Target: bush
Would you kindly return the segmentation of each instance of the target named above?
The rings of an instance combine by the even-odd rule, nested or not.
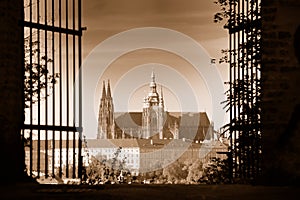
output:
[[[216,157],[212,158],[210,163],[204,168],[203,175],[200,179],[199,181],[200,183],[213,184],[225,184],[230,183],[229,173],[229,169],[228,160],[226,159],[223,160],[219,158],[214,158]]]

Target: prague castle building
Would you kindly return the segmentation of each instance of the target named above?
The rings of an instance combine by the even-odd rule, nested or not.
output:
[[[100,101],[98,119],[98,128],[97,139],[127,139],[131,138],[138,139],[186,139],[198,142],[206,140],[214,140],[215,138],[213,126],[205,112],[169,112],[165,110],[163,91],[162,85],[158,92],[158,86],[156,82],[154,73],[152,71],[148,94],[143,101],[142,112],[114,112],[113,100],[109,80],[107,83],[107,89],[104,81],[103,84],[102,95]]]

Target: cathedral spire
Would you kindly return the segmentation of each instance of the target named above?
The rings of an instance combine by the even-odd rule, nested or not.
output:
[[[150,87],[151,88],[153,89],[151,90],[155,89],[156,90],[155,76],[154,70],[152,70],[151,78]]]
[[[110,80],[108,80],[107,93],[107,97],[110,98],[111,98],[111,93],[110,84]]]
[[[161,93],[159,101],[159,105],[164,106],[163,92],[163,87],[161,84]]]
[[[116,137],[115,132],[114,112],[113,100],[111,95],[110,84],[109,79],[107,83],[107,89],[105,86],[105,81],[103,81],[103,88],[102,95],[99,108],[98,121],[98,131],[97,138],[100,139],[113,139]]]
[[[150,105],[158,105],[159,103],[159,96],[157,92],[157,86],[155,80],[155,75],[153,70],[152,69],[151,80],[149,87],[150,85],[150,91],[149,91],[147,99],[148,99]]]
[[[105,99],[106,97],[106,92],[105,85],[105,81],[103,81],[103,85],[102,94],[102,98],[100,99]]]
[[[153,69],[152,72],[151,76],[152,82],[155,82],[155,74]]]

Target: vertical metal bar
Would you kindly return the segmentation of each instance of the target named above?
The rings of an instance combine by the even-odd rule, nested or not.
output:
[[[240,85],[241,83],[239,94],[240,92],[240,103],[241,107],[239,108],[240,112],[239,116],[241,129],[240,130],[240,137],[242,142],[241,143],[240,148],[241,154],[240,158],[241,162],[241,175],[244,179],[247,175],[246,164],[247,166],[246,157],[246,152],[247,150],[245,145],[247,140],[246,141],[247,135],[247,128],[245,128],[245,124],[247,126],[245,123],[245,93],[246,93],[245,89],[246,81],[244,75],[244,69],[245,65],[243,55],[244,57],[244,32],[245,28],[244,17],[244,12],[243,8],[244,4],[244,0],[243,0],[239,3],[241,4],[240,9],[240,22],[241,26],[240,31],[240,56],[241,56],[239,61],[240,63]]]
[[[38,118],[38,126],[40,126],[41,122],[41,115],[40,117],[41,111],[41,104],[40,106],[41,100],[40,92],[41,86],[40,73],[41,69],[40,54],[40,30],[38,27],[37,32],[37,42],[38,48],[37,46],[38,52],[38,56],[37,60],[38,64],[38,91],[38,112],[37,110]],[[40,177],[41,157],[41,146],[40,135],[41,133],[39,128],[38,131],[38,152],[37,150],[38,156],[38,164],[37,169],[38,177]],[[37,22],[39,25],[40,21],[40,2],[41,1],[37,0]]]
[[[55,81],[54,79],[52,82],[52,119],[52,123],[53,127],[56,123],[55,120],[56,115],[55,110],[55,100],[56,102],[55,95]],[[55,65],[55,34],[53,30],[52,32],[52,73],[54,77],[53,78],[55,79],[55,72],[56,74]],[[55,176],[55,131],[53,131],[52,134],[53,134],[52,137],[52,176]],[[52,25],[54,28],[55,14],[55,5],[54,1],[56,0],[52,0]]]
[[[24,67],[22,67],[22,73],[23,78],[24,78],[22,82],[22,90],[23,88],[22,97],[22,109],[24,113],[21,117],[22,122],[25,122],[25,87],[25,65],[24,63]],[[24,161],[23,171],[24,170],[28,171],[26,164],[27,166],[26,157],[26,151],[27,143],[25,143],[25,130],[23,129],[21,129],[21,140],[23,147],[22,151],[23,150],[22,154]],[[25,46],[23,46],[22,54],[23,62],[25,63]],[[23,44],[25,44],[25,27],[23,27],[23,34],[22,32],[23,38]],[[23,20],[25,20],[25,13],[23,8],[22,12]],[[23,1],[23,5],[24,7],[24,3]],[[22,77],[18,77],[21,79]]]
[[[258,74],[260,60],[261,59],[256,56],[255,69],[255,75],[256,73],[255,80],[255,101],[252,103],[258,105],[259,97],[259,91],[258,93],[259,88],[259,84],[258,83],[259,79]],[[256,55],[259,55],[260,53],[259,51],[260,45],[258,37],[259,37],[259,34],[258,30],[259,28],[258,23],[255,27],[255,35]],[[259,119],[257,118],[259,113],[256,113],[255,119],[258,119],[252,124],[255,124],[255,130],[254,128],[255,134],[255,136],[253,140],[255,146],[258,146],[256,137],[259,133],[259,131],[258,127],[260,122],[258,121]],[[255,3],[255,11],[256,9],[255,15],[255,19],[257,22],[259,18],[258,1],[256,0]],[[255,163],[253,163],[253,169],[255,169]],[[258,159],[257,155],[255,159]]]
[[[262,150],[261,141],[261,136],[262,132],[261,127],[261,117],[259,120],[259,136],[258,134],[259,140],[259,146],[258,153],[257,155],[259,156],[258,165],[258,167],[257,165],[259,172],[258,170],[258,175],[261,175],[261,155],[260,151]],[[261,52],[262,44],[262,39],[261,41],[262,33],[262,25],[260,25],[260,37],[259,41],[260,55],[259,72],[261,72],[262,58],[262,50]],[[262,94],[260,93],[262,92],[261,85],[262,84],[261,80],[261,76],[258,78],[260,79],[259,84],[260,91],[259,98],[259,102],[258,106],[260,107]],[[257,9],[259,9],[259,18],[260,22],[262,20],[261,15],[261,0],[258,1]],[[259,116],[260,118],[260,114],[259,112]]]
[[[260,56],[257,62],[256,69],[256,106],[259,106],[260,100],[260,87],[261,87],[260,83],[260,79],[259,75],[261,62],[261,45],[260,41],[262,41],[257,37],[261,37],[261,27],[256,27],[256,31],[255,36],[256,34],[256,40],[255,44],[257,45],[257,53]],[[260,148],[260,142],[259,138],[260,132],[260,122],[261,124],[259,117],[260,113],[257,113],[256,129],[255,133],[255,144],[254,144],[256,148],[255,151],[256,159],[256,163],[254,163],[255,172],[255,176],[256,178],[259,174],[259,165],[258,165],[260,157],[258,153],[258,149]],[[257,15],[256,18],[257,21],[261,20],[260,17],[260,0],[256,0],[256,8],[255,8],[257,12],[256,15]]]
[[[243,136],[243,131],[241,127],[241,112],[242,102],[241,104],[242,98],[241,92],[242,84],[243,84],[242,81],[243,81],[241,75],[241,49],[241,31],[242,27],[241,22],[241,9],[240,4],[241,6],[241,0],[238,0],[237,3],[237,26],[238,30],[236,34],[237,34],[237,76],[237,88],[238,86],[237,95],[237,110],[238,130],[238,137],[239,149],[238,153],[239,163],[239,173],[241,178],[243,177],[243,173],[241,173],[243,170],[243,149],[242,145],[241,145],[243,141],[241,141],[241,140]]]
[[[243,68],[242,72],[243,86],[243,90],[242,94],[243,98],[243,103],[242,126],[245,127],[247,127],[247,112],[246,110],[247,108],[247,91],[248,91],[247,87],[248,81],[246,75],[247,64],[246,60],[247,54],[247,38],[245,42],[245,40],[247,29],[247,13],[245,13],[245,1],[243,1],[243,12],[242,10],[243,16],[243,27],[242,32],[243,56],[242,54],[243,60]],[[246,158],[248,154],[248,150],[246,146],[244,144],[244,159],[243,157],[245,164],[244,163],[245,171],[247,166]],[[248,133],[247,128],[245,129],[247,130],[244,130],[244,137],[248,137]],[[244,175],[247,176],[247,173]]]
[[[246,37],[247,31],[247,15],[245,7],[246,7],[245,3],[247,2],[243,1],[243,22],[244,26],[243,33],[243,61],[244,65],[243,70],[243,74],[242,74],[244,81],[243,99],[244,103],[243,103],[247,108],[248,103],[247,101],[248,81],[246,74],[247,66],[246,58],[247,56],[247,41]],[[246,126],[249,125],[247,121],[248,120],[247,113],[244,109],[243,120],[243,126],[246,125]],[[245,152],[247,156],[248,155],[249,149],[248,147]]]
[[[237,55],[236,48],[236,31],[233,32],[234,43],[234,47],[233,62],[234,60],[233,67],[233,98],[234,106],[233,104],[234,113],[233,111],[234,127],[235,125],[233,132],[234,130],[234,134],[235,152],[235,176],[239,175],[238,174],[238,164],[237,166],[238,160],[238,154],[239,148],[237,140],[238,134],[236,130],[237,122],[236,123],[237,115],[237,111],[236,92],[236,68],[237,62],[236,53]],[[233,15],[234,27],[232,28],[236,28],[236,3],[234,0],[234,11]]]
[[[62,34],[63,33],[59,32],[59,68],[60,78],[59,85],[60,85],[59,89],[59,93],[60,99],[59,97],[60,111],[60,126],[62,126],[62,76],[63,78],[62,73]],[[62,177],[62,132],[60,129],[59,146],[60,151],[59,156],[60,154],[59,163],[59,176]],[[62,5],[61,0],[59,0],[59,28],[63,27],[62,26],[62,16],[61,18],[62,12]]]
[[[237,29],[238,27],[237,36],[237,44],[236,48],[237,52],[237,61],[236,59],[237,65],[237,80],[236,78],[237,84],[237,92],[236,90],[237,96],[237,121],[238,131],[237,129],[238,135],[239,147],[238,156],[240,161],[239,163],[240,173],[241,177],[243,175],[242,170],[243,165],[242,154],[243,149],[241,143],[244,141],[241,141],[242,137],[242,132],[240,127],[241,125],[241,121],[240,117],[241,113],[240,111],[241,107],[241,94],[242,80],[240,77],[240,70],[241,66],[240,59],[241,59],[240,54],[240,32],[241,27],[240,20],[240,0],[238,0],[237,3],[237,20],[236,18],[237,24]]]
[[[68,39],[68,33],[66,33],[66,69],[66,112],[67,122],[67,126],[69,126],[69,55],[68,44],[69,46]],[[67,134],[66,143],[66,177],[69,177],[69,164],[68,166],[69,158],[69,131],[67,131],[66,134]],[[68,0],[66,2],[66,28],[68,28]]]
[[[230,177],[232,182],[233,174],[233,152],[234,148],[233,143],[232,124],[232,116],[233,118],[232,111],[232,35],[230,32],[229,37],[229,68],[230,66],[229,73],[229,101],[230,105],[229,112],[230,126],[229,124],[230,142],[230,155],[229,159],[230,165]],[[229,30],[231,29],[232,11],[232,3],[230,0],[230,6],[229,11],[230,15],[229,20]]]
[[[74,34],[72,38],[73,40],[73,125],[76,126],[76,122],[75,124],[76,118],[76,90],[75,86],[76,76],[76,61],[75,57],[76,53],[75,47],[76,49],[76,44],[75,40],[76,36]],[[75,176],[76,162],[75,163],[76,156],[75,158],[76,153],[75,148],[76,150],[76,139],[75,141],[76,136],[76,132],[74,130],[73,135],[73,164],[72,177],[75,178],[76,174]],[[73,0],[73,17],[72,15],[73,21],[73,30],[77,29],[76,28],[75,21],[75,0]]]
[[[251,73],[250,71],[251,77],[251,91],[249,95],[250,95],[251,103],[251,109],[253,109],[254,105],[254,92],[255,94],[254,87],[254,67],[255,61],[253,60],[254,58],[253,53],[254,55],[255,51],[254,47],[255,43],[254,41],[256,36],[254,34],[254,30],[252,29],[255,29],[254,24],[254,4],[253,6],[254,0],[250,1],[250,18],[252,25],[250,29],[251,31],[251,66]],[[253,127],[255,115],[255,113],[251,112],[253,113],[249,114],[251,118],[251,122],[250,122]],[[253,129],[252,127],[251,133],[254,134],[255,134]]]
[[[81,56],[81,50],[82,46],[81,41],[81,36],[78,36],[78,64],[79,70],[78,68],[79,78],[79,118],[79,126],[81,129],[82,125],[82,71],[81,64],[82,60]],[[78,143],[79,141],[78,148],[78,160],[79,158],[78,167],[78,176],[81,180],[82,168],[82,159],[81,155],[82,141],[82,130],[80,130],[79,132],[79,136]],[[81,0],[78,0],[78,28],[81,32],[82,31],[81,22]]]
[[[33,68],[32,51],[33,53],[32,44],[32,35],[33,37],[32,27],[30,27],[29,51],[30,61],[30,122],[31,126],[33,123],[33,111],[32,107],[33,103]],[[32,176],[33,170],[33,142],[32,138],[33,136],[32,129],[30,129],[30,176]],[[30,0],[30,22],[32,22],[32,0]]]
[[[248,0],[246,0],[245,13],[245,24],[246,22],[245,31],[245,40],[246,38],[245,45],[245,78],[244,76],[245,81],[245,85],[246,91],[249,91],[249,72],[248,74],[249,66],[248,62],[249,60],[248,47],[249,43],[248,38],[249,20],[248,15],[249,8],[249,4]],[[244,94],[245,98],[245,105],[248,106],[249,104],[249,97],[247,92]],[[250,125],[249,120],[249,118],[248,113],[245,113],[246,118],[245,119],[245,124],[249,126]],[[248,151],[247,154],[248,156]]]
[[[48,97],[48,64],[47,59],[48,61],[47,42],[47,30],[44,30],[45,34],[45,67],[46,71],[45,78],[45,124],[47,127],[48,123],[48,100],[47,95]],[[45,134],[46,134],[45,137],[45,176],[48,177],[48,132],[46,129]],[[45,6],[44,10],[45,20],[45,25],[47,25],[47,0],[44,1]]]

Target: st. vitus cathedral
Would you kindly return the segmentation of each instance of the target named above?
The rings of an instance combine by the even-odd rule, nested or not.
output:
[[[103,82],[103,86],[102,95],[100,101],[98,119],[98,128],[97,139],[123,139],[127,138],[146,139],[176,139],[187,138],[196,141],[200,141],[206,139],[213,139],[214,135],[213,126],[210,122],[205,112],[184,113],[178,112],[171,112],[165,111],[164,106],[163,89],[161,85],[159,93],[158,91],[154,72],[152,72],[148,95],[144,98],[142,112],[130,112],[116,113],[114,112],[113,99],[111,94],[110,81],[107,82],[107,89],[105,86],[105,82]],[[182,124],[181,121],[188,122],[188,124]]]

